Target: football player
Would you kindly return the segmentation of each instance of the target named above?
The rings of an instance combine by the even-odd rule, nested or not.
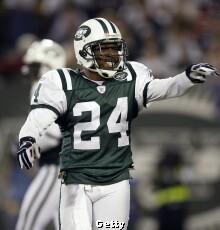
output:
[[[129,182],[130,177],[129,170],[133,165],[130,143],[131,122],[138,115],[140,111],[154,101],[166,99],[183,95],[193,85],[205,82],[206,77],[218,75],[217,69],[208,64],[198,64],[187,67],[185,71],[175,76],[164,79],[155,79],[148,67],[140,63],[126,60],[127,52],[127,47],[117,26],[112,22],[103,18],[94,18],[83,23],[77,30],[74,37],[74,52],[80,68],[76,69],[64,68],[53,70],[43,75],[38,85],[38,89],[31,102],[32,109],[20,131],[20,145],[18,156],[21,168],[29,168],[33,166],[40,135],[55,121],[60,125],[63,139],[60,157],[60,174],[62,178],[59,216],[61,230],[73,230],[110,229],[115,229],[115,225],[122,226],[126,229],[128,224],[129,214],[130,187]]]
[[[36,148],[36,158],[39,158],[39,170],[36,176],[30,185],[24,197],[21,207],[16,227],[16,230],[41,230],[45,229],[49,222],[53,221],[57,230],[58,228],[59,192],[60,188],[58,178],[59,167],[58,166],[58,155],[61,148],[61,133],[57,124],[53,123],[47,130],[42,137],[38,139],[38,146],[41,150],[41,155]],[[27,51],[23,58],[24,64],[22,68],[22,73],[28,77],[31,82],[31,95],[37,98],[38,92],[38,82],[41,75],[52,69],[65,67],[66,57],[64,49],[58,44],[51,40],[47,39],[33,42]],[[38,118],[38,119],[40,123],[40,118]]]

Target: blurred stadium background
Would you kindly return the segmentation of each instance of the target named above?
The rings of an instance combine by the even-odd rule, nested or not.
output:
[[[186,66],[191,63],[208,62],[220,69],[220,0],[114,0],[108,1],[84,0],[3,0],[0,3],[0,107],[0,225],[2,230],[10,230],[14,229],[20,205],[25,191],[36,171],[36,167],[30,171],[23,171],[19,169],[15,154],[16,144],[16,136],[29,110],[29,82],[21,76],[22,56],[33,40],[44,38],[50,38],[62,44],[65,48],[68,55],[68,67],[75,67],[75,61],[73,55],[73,35],[76,28],[86,19],[99,16],[108,18],[118,25],[129,47],[129,60],[138,60],[151,68],[155,77],[161,78],[174,75],[184,70]],[[164,223],[168,226],[183,223],[183,230],[220,230],[220,224],[220,131],[220,79],[209,79],[206,84],[195,88],[186,95],[180,98],[156,103],[149,107],[133,124],[133,148],[135,168],[132,172],[134,178],[132,182],[130,230],[181,230],[180,227],[168,228],[158,227]],[[48,229],[52,230],[54,226],[50,225]]]

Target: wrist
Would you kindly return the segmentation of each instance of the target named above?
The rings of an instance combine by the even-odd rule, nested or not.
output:
[[[185,70],[186,75],[191,82],[194,83],[204,83],[206,79],[205,78],[205,74],[204,76],[197,70],[199,66],[197,65],[199,64],[194,65],[196,64],[192,64],[188,66],[187,67]],[[195,67],[197,68],[194,68]]]
[[[19,143],[20,147],[23,143],[29,142],[33,144],[34,143],[36,143],[36,141],[34,137],[28,136],[24,136],[26,137],[22,137],[19,141]]]
[[[189,79],[190,77],[191,69],[193,65],[192,63],[190,66],[189,64],[185,70],[186,75]]]

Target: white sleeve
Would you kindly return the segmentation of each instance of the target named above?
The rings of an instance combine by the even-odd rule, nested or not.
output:
[[[39,108],[46,108],[51,110],[56,113],[57,113],[58,116],[64,114],[67,109],[67,101],[65,93],[63,89],[61,78],[56,70],[52,70],[43,75],[40,79],[31,100],[31,107],[32,109]]]
[[[38,143],[39,138],[45,133],[49,126],[54,123],[57,118],[57,114],[52,111],[48,109],[41,108],[37,108],[37,109],[32,110],[29,114],[25,122],[20,131],[19,135],[19,139],[26,136],[30,136],[35,138],[37,143]]]
[[[38,143],[37,143],[40,148],[41,152],[44,152],[50,149],[57,147],[61,142],[61,132],[59,127],[56,123],[52,123],[51,125],[42,136],[38,139]]]
[[[165,78],[167,79],[155,79],[151,81],[147,87],[147,100],[146,98],[147,103],[149,102],[166,99],[168,98],[177,97],[182,95],[190,88],[194,85],[188,78],[185,73],[185,72],[182,73],[173,77]]]

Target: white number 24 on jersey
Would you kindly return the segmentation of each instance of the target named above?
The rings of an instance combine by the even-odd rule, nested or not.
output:
[[[87,150],[96,149],[100,149],[100,136],[94,136],[89,140],[81,140],[81,133],[84,131],[93,131],[97,130],[100,125],[100,105],[94,101],[90,102],[81,102],[76,104],[73,109],[73,116],[81,116],[83,112],[90,111],[91,113],[91,121],[87,122],[81,122],[76,124],[74,128],[73,136],[74,140],[74,149]],[[109,133],[120,133],[121,137],[118,138],[118,146],[120,147],[124,146],[129,145],[129,138],[126,132],[128,129],[127,115],[128,111],[128,97],[122,97],[117,99],[117,103],[110,116],[107,122],[107,125]],[[120,117],[120,123],[118,121]]]

